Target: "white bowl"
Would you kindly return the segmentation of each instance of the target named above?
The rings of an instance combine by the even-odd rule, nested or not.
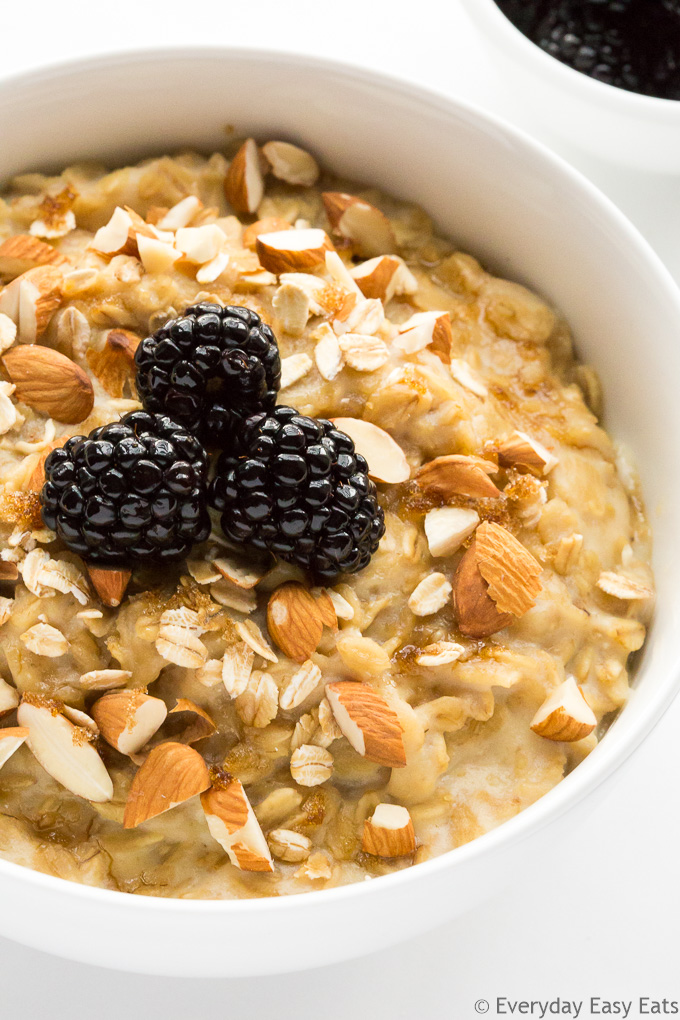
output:
[[[618,162],[640,169],[666,173],[680,173],[680,101],[644,96],[608,85],[577,71],[553,58],[521,33],[502,12],[493,0],[462,0],[469,15],[491,50],[501,73],[504,87],[511,91],[515,100],[555,135],[561,135],[577,146],[609,161]]]
[[[552,792],[514,819],[472,843],[416,867],[358,885],[292,897],[232,902],[155,899],[84,887],[0,861],[0,934],[29,945],[86,962],[133,971],[173,975],[242,975],[279,972],[329,963],[385,947],[471,909],[507,882],[536,882],[536,867],[546,860],[549,844],[571,830],[597,800],[597,794],[656,723],[676,692],[678,675],[677,634],[680,606],[677,521],[680,516],[680,400],[676,397],[680,370],[680,300],[676,287],[657,257],[615,207],[582,177],[544,149],[506,125],[453,100],[375,74],[309,58],[239,50],[204,49],[114,56],[49,69],[0,83],[0,176],[96,156],[118,164],[137,155],[189,145],[219,149],[227,123],[263,138],[283,135],[310,147],[329,167],[423,203],[443,231],[498,271],[531,284],[562,308],[574,326],[581,355],[600,370],[606,386],[609,427],[636,452],[655,533],[659,607],[630,702],[593,754]]]

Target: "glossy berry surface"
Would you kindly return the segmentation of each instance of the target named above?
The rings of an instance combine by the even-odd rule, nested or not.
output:
[[[519,29],[546,52],[563,63],[606,84],[642,94],[680,101],[680,0],[496,0],[499,7]]]
[[[137,563],[164,563],[184,558],[193,545],[206,539],[211,531],[207,508],[207,455],[197,439],[167,416],[136,411],[128,414],[119,421],[94,430],[87,437],[77,436],[68,439],[63,448],[52,451],[45,461],[45,481],[40,495],[43,520],[71,550],[90,563],[113,566]]]
[[[222,528],[230,541],[270,552],[309,571],[317,580],[331,584],[342,573],[352,573],[365,568],[385,531],[384,514],[378,502],[375,484],[368,477],[366,460],[355,451],[353,440],[326,420],[305,417],[292,408],[279,406],[270,414],[257,414],[246,421],[237,453],[223,452],[210,491],[210,502],[222,513]]]
[[[255,312],[243,307],[204,303],[190,306],[182,317],[171,320],[140,344],[136,351],[137,386],[146,411],[168,414],[211,447],[228,447],[244,418],[258,411],[273,409],[279,388],[281,368],[278,346],[273,332]]]

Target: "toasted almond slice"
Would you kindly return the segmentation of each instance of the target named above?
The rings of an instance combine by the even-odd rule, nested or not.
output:
[[[59,783],[76,795],[97,803],[109,802],[113,796],[113,783],[97,751],[83,736],[82,729],[73,725],[59,710],[55,703],[35,704],[25,700],[19,706],[17,716],[20,726],[28,728],[27,745],[42,767]]]
[[[87,690],[108,690],[119,687],[125,686],[132,676],[130,671],[119,669],[103,669],[90,671],[81,675],[79,680],[80,686]]]
[[[278,658],[267,642],[261,630],[254,621],[248,620],[240,621],[235,624],[235,629],[240,638],[248,645],[252,648],[254,652],[262,657],[266,660],[274,663],[278,662]]]
[[[315,332],[312,338],[316,340],[314,355],[315,362],[318,370],[324,379],[331,381],[339,374],[343,367],[344,361],[337,337],[328,323],[323,323]]]
[[[298,353],[283,359],[281,363],[281,382],[280,387],[283,391],[296,383],[306,376],[312,368],[314,363],[310,357],[305,353]]]
[[[597,718],[588,704],[582,691],[574,678],[570,676],[549,695],[538,710],[531,723],[531,729],[540,736],[554,741],[573,742],[587,737],[597,726]]]
[[[327,589],[326,591],[329,598],[333,605],[336,614],[336,618],[342,620],[349,621],[353,619],[355,614],[353,606],[339,593],[331,589]]]
[[[420,652],[416,657],[416,661],[418,665],[426,667],[435,667],[449,664],[455,662],[464,654],[465,650],[463,646],[456,642],[440,641],[423,647]]]
[[[243,640],[227,647],[224,654],[222,665],[222,679],[226,690],[230,697],[235,698],[243,694],[247,687],[252,673],[255,653],[252,647]]]
[[[60,305],[63,297],[64,278],[60,269],[53,266],[42,266],[28,271],[16,279],[11,286],[18,287],[18,338],[22,344],[34,344],[44,333],[54,313]]]
[[[62,710],[65,717],[77,727],[85,730],[95,738],[100,735],[100,730],[95,720],[85,712],[72,706],[64,704]]]
[[[94,402],[94,394],[91,381],[82,369],[63,355],[50,348],[23,344],[6,352],[2,361],[15,388],[15,398],[35,410],[63,423],[76,424],[84,420],[91,412]]]
[[[406,322],[399,326],[399,335],[393,343],[394,347],[406,354],[412,354],[428,347],[446,364],[450,364],[451,356],[451,347],[453,338],[450,315],[446,312],[428,311],[415,314]]]
[[[255,563],[233,556],[220,556],[212,561],[212,566],[218,570],[221,576],[240,588],[246,590],[253,589],[262,579],[267,571],[265,567],[260,569]]]
[[[338,725],[354,749],[361,755],[379,764],[395,768],[406,766],[406,759],[401,725],[396,714],[380,694],[367,684],[353,681],[341,681],[326,685],[326,695]]]
[[[445,507],[432,509],[425,515],[424,528],[430,552],[433,557],[440,557],[452,555],[475,530],[479,524],[480,520],[478,513],[471,509],[452,507]]]
[[[499,471],[494,463],[478,457],[454,454],[435,458],[422,466],[416,473],[415,479],[420,488],[425,492],[439,496],[445,499],[455,495],[463,495],[475,498],[497,498],[501,495],[500,491],[488,476]]]
[[[89,577],[92,584],[103,604],[109,607],[116,607],[121,604],[131,577],[131,571],[122,569],[102,568],[89,565],[87,567]]]
[[[175,245],[184,255],[187,260],[200,265],[208,262],[215,258],[225,243],[226,239],[224,234],[217,224],[212,223],[197,227],[187,227],[179,229],[175,236]]]
[[[147,273],[168,273],[179,259],[182,258],[182,251],[170,243],[153,237],[149,238],[142,235],[137,235],[137,244],[140,260]]]
[[[229,253],[225,251],[220,251],[212,259],[202,265],[198,270],[196,274],[196,279],[198,283],[205,284],[214,282],[223,274],[229,265],[231,260]]]
[[[27,727],[9,727],[4,729],[0,729],[0,769],[24,742],[30,733]]]
[[[455,616],[461,633],[474,638],[484,638],[499,631],[512,622],[513,618],[510,613],[501,613],[489,594],[488,585],[479,570],[475,538],[461,560],[453,579],[453,603]]]
[[[345,238],[351,241],[358,254],[368,258],[380,255],[393,253],[396,249],[396,240],[390,223],[386,216],[373,205],[350,194],[338,192],[323,192],[322,198],[329,221],[333,230]]]
[[[241,782],[225,775],[209,790],[201,795],[201,801],[210,833],[227,853],[233,865],[241,870],[263,872],[272,872],[274,868],[269,847]]]
[[[460,359],[452,359],[450,365],[450,371],[453,378],[463,387],[482,399],[488,396],[488,389],[484,383],[478,377],[464,360]]]
[[[126,829],[134,827],[185,802],[209,788],[210,778],[206,764],[199,753],[187,745],[176,742],[165,742],[152,749],[133,779],[125,809],[123,824]]]
[[[383,803],[377,806],[372,817],[364,822],[362,841],[362,849],[365,853],[386,858],[405,856],[414,853],[416,848],[415,834],[410,814],[406,808],[398,805]]]
[[[285,711],[291,711],[303,703],[320,686],[322,679],[321,671],[317,665],[308,659],[297,672],[293,675],[280,695],[279,702],[281,708]]]
[[[124,208],[117,206],[107,223],[96,232],[89,247],[98,254],[109,259],[117,255],[125,255],[138,256],[137,237],[142,236],[158,239],[153,227],[145,222],[136,212],[128,207]]]
[[[290,272],[306,271],[314,268],[324,261],[325,254],[332,246],[330,240],[322,229],[315,228],[298,230],[293,229],[258,235],[256,242],[256,251],[261,265],[267,270],[275,274]]]
[[[556,457],[548,451],[546,447],[523,432],[515,431],[512,435],[501,442],[497,448],[499,463],[504,467],[510,467],[522,472],[528,472],[539,477],[545,476],[557,465],[558,461]]]
[[[179,743],[192,744],[213,735],[217,730],[217,726],[212,717],[200,706],[188,699],[180,698],[169,714],[168,718],[173,717],[173,722],[177,721],[181,727],[180,733],[175,738]]]
[[[10,237],[0,244],[0,275],[6,279],[13,279],[36,267],[49,265],[54,266],[64,266],[69,265],[69,259],[57,249],[34,236],[23,234],[19,234]]]
[[[260,167],[260,159],[258,149],[254,139],[249,138],[241,146],[230,163],[224,182],[224,190],[226,198],[236,211],[243,214],[251,214],[255,213],[264,196],[264,182]]]
[[[306,836],[293,830],[278,828],[269,832],[267,838],[268,844],[272,854],[276,859],[290,863],[300,863],[308,858],[311,851],[312,844],[310,839]]]
[[[17,690],[0,677],[0,718],[12,711],[19,705],[20,697]]]
[[[157,731],[163,723],[167,715],[166,705],[161,699],[152,697],[137,690],[121,690],[105,695],[97,700],[92,708],[92,714],[100,729],[105,740],[122,754],[129,755],[137,753]]]
[[[417,281],[405,264],[398,256],[390,255],[381,255],[362,263],[350,270],[351,276],[357,282],[365,298],[378,298],[385,302],[396,296],[416,293],[418,286]]]
[[[243,235],[242,242],[245,248],[255,252],[256,248],[256,240],[259,235],[264,234],[277,233],[290,230],[291,226],[289,222],[281,218],[275,217],[268,217],[263,219],[259,220],[245,228]]]
[[[604,571],[600,575],[596,585],[605,593],[623,601],[650,599],[654,593],[652,588],[648,585],[612,571]]]
[[[312,311],[312,305],[308,291],[295,284],[284,283],[277,289],[272,301],[272,307],[282,330],[294,337],[302,336],[308,320]],[[291,356],[297,358],[309,358],[305,353]],[[303,274],[284,274],[288,275],[305,275]]]
[[[317,745],[303,744],[295,750],[291,756],[290,765],[291,776],[298,785],[308,787],[320,785],[330,779],[333,771],[333,757],[326,749]]]
[[[411,594],[408,600],[408,605],[414,615],[422,617],[434,614],[443,608],[447,603],[452,592],[452,587],[445,575],[439,572],[434,572],[421,580]]]
[[[315,159],[305,150],[293,144],[287,142],[274,140],[266,143],[262,148],[262,152],[270,165],[272,174],[277,178],[289,184],[310,187],[315,184],[319,176],[319,167]]]
[[[540,580],[541,568],[538,562],[510,532],[496,523],[487,521],[480,525],[476,533],[476,554],[479,571],[488,585],[488,592],[501,613],[511,613],[519,618],[533,606],[542,586]]]
[[[57,629],[46,623],[37,623],[21,634],[20,639],[27,649],[37,655],[52,658],[57,658],[66,654],[69,649],[69,643],[62,633]]]
[[[340,417],[331,419],[335,427],[346,433],[353,440],[356,450],[367,460],[370,476],[379,481],[396,484],[406,481],[410,476],[410,467],[402,449],[387,432],[371,422],[361,419]]]
[[[196,216],[204,207],[203,202],[196,195],[189,195],[170,208],[158,221],[156,225],[159,229],[167,231],[176,231],[182,228],[187,227]]]
[[[344,357],[345,363],[356,371],[365,372],[373,372],[385,365],[389,358],[389,351],[385,343],[376,336],[348,332],[339,338],[339,347]]]
[[[274,643],[290,658],[299,663],[304,663],[317,648],[322,637],[324,621],[324,614],[311,592],[300,583],[293,581],[282,584],[276,588],[270,597],[267,610],[267,627]]]

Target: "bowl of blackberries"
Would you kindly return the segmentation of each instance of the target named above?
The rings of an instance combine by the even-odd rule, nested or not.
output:
[[[490,45],[505,87],[513,90],[527,111],[540,119],[549,130],[606,159],[645,169],[674,173],[680,172],[680,0],[463,0],[470,15]]]

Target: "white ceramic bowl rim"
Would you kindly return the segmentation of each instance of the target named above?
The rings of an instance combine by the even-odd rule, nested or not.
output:
[[[498,45],[504,48],[510,45],[517,49],[519,59],[536,63],[537,69],[561,78],[563,86],[573,92],[580,93],[582,98],[596,99],[599,103],[607,106],[613,111],[625,109],[631,112],[635,110],[641,114],[656,120],[677,122],[680,118],[680,101],[664,98],[644,95],[607,84],[573,68],[553,57],[522,33],[501,10],[494,0],[467,0],[468,7],[475,5],[474,15],[478,20],[483,19],[486,27]]]
[[[63,893],[68,886],[68,894],[132,911],[190,914],[286,911],[294,909],[302,895],[309,906],[321,910],[328,902],[369,896],[376,882],[384,893],[393,885],[411,884],[475,857],[487,856],[504,844],[515,844],[547,826],[598,787],[625,762],[656,725],[677,694],[680,664],[641,709],[627,741],[619,743],[607,734],[587,759],[542,798],[497,828],[460,847],[412,867],[365,882],[287,896],[237,900],[203,900],[142,896],[89,886],[58,878],[0,859],[0,872],[36,887]],[[188,47],[177,46],[124,52],[113,51],[94,58],[68,60],[19,75],[0,78],[0,90],[39,83],[73,73],[78,74],[106,65],[121,67],[167,60],[194,60],[200,56],[234,61],[275,59],[282,65],[299,66],[389,88],[392,92],[446,111],[453,107],[471,119],[478,120],[527,149],[537,162],[551,166],[607,214],[624,243],[636,249],[651,264],[668,293],[669,300],[676,305],[680,324],[680,292],[668,270],[638,231],[605,195],[569,164],[523,132],[470,103],[397,78],[350,64],[274,49],[214,46]],[[527,45],[540,54],[538,47],[526,40]],[[587,77],[572,71],[579,78]]]

